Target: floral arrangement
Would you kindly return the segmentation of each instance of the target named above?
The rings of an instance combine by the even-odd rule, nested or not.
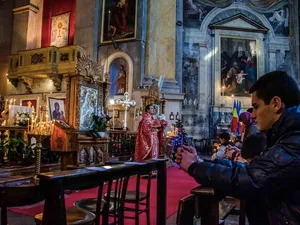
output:
[[[17,112],[14,116],[14,125],[17,126],[28,126],[29,117],[30,117],[29,113],[28,112],[20,111],[21,112]]]
[[[102,112],[98,115],[94,114],[92,117],[92,130],[96,132],[105,132],[107,127],[108,127],[108,123],[112,118],[111,116]]]

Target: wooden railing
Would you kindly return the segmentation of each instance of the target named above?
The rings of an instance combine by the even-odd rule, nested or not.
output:
[[[110,131],[109,136],[110,140],[108,150],[110,156],[113,157],[121,157],[119,156],[126,157],[132,157],[134,154],[136,139],[137,132],[117,131]]]

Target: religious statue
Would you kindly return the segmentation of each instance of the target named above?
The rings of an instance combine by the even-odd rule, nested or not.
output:
[[[155,78],[154,80],[153,78],[152,83],[149,89],[149,97],[151,97],[155,100],[159,100],[160,96],[160,89],[158,85],[158,82]]]
[[[126,87],[126,72],[125,67],[124,65],[120,65],[120,70],[118,74],[117,81],[117,85],[118,89],[117,93],[119,94],[123,94],[126,90],[125,91]]]

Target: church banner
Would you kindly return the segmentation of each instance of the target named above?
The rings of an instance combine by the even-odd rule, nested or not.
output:
[[[124,41],[136,39],[137,10],[137,6],[138,0],[103,0],[102,25],[101,39],[101,43],[108,43],[114,41]]]
[[[53,46],[59,47],[63,47],[68,45],[69,31],[69,25],[70,17],[70,13],[66,13],[64,14],[63,14],[55,16],[52,17],[51,34],[51,41],[50,45]]]

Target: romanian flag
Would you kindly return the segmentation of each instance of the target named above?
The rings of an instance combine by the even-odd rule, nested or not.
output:
[[[239,118],[241,111],[240,113],[241,109],[241,101],[236,101],[237,114],[238,118]],[[238,120],[238,124],[237,135],[240,135],[240,124]]]
[[[238,101],[237,103],[234,99],[234,102],[232,112],[231,130],[231,132],[237,132],[238,128],[238,113],[237,115]]]

